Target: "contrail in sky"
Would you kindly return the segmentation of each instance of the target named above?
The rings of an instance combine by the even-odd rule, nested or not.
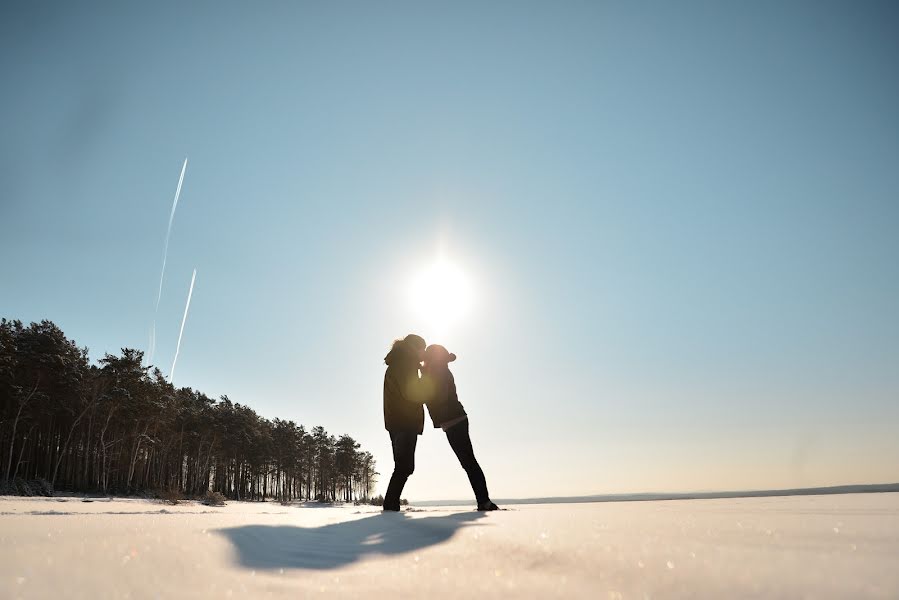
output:
[[[174,217],[181,191],[188,161],[185,157],[177,186],[172,208],[165,241],[163,262],[156,305],[157,310],[160,301],[167,258],[167,254],[170,236]]]
[[[196,274],[196,270],[194,268],[191,282],[184,313],[179,334],[175,355],[170,373],[169,380],[173,385],[175,369],[178,357],[185,324],[191,300]]]
[[[173,221],[181,191],[188,160],[189,159],[185,158],[179,178],[168,225],[164,248],[164,254],[160,279],[157,298],[154,311],[154,318],[150,338],[150,346],[148,352],[148,362],[152,361],[155,350],[155,316],[158,312],[159,301],[160,302],[167,259],[167,254]]]

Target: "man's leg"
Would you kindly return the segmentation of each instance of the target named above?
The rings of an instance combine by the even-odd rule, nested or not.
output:
[[[490,501],[484,473],[475,458],[469,434],[469,424],[467,419],[446,430],[447,438],[461,465],[465,469],[479,506]]]
[[[399,511],[401,493],[408,478],[414,471],[414,457],[417,440],[417,434],[404,432],[390,432],[395,467],[388,486],[387,492],[384,499],[384,510]]]

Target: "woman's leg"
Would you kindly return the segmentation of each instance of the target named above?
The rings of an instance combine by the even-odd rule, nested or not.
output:
[[[446,435],[449,442],[460,463],[466,472],[479,505],[489,502],[489,496],[485,476],[474,455],[469,433],[469,424],[467,419],[447,429]]]
[[[414,456],[418,437],[416,433],[400,432],[390,432],[395,467],[384,499],[384,510],[399,511],[401,493],[408,478],[414,471]]]

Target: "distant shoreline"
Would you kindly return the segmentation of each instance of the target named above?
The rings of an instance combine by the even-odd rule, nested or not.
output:
[[[608,494],[582,496],[496,499],[497,504],[546,504],[569,503],[622,502],[676,500],[716,499],[765,497],[870,493],[899,492],[899,483],[846,485],[822,487],[766,490],[663,493]],[[474,500],[431,500],[427,501],[409,501],[412,506],[451,506],[472,504]]]

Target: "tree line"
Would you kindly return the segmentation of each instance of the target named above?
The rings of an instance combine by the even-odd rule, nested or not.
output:
[[[174,388],[158,369],[143,365],[143,352],[125,347],[119,355],[106,354],[96,365],[89,362],[87,348],[80,348],[49,320],[24,326],[21,321],[1,319],[0,330],[0,493],[18,493],[33,480],[47,487],[78,492],[113,494],[177,493],[193,497],[216,491],[231,499],[275,500],[368,501],[376,481],[375,458],[349,435],[331,436],[321,425],[308,429],[289,420],[261,418],[253,409],[222,396],[217,401],[190,387]]]

